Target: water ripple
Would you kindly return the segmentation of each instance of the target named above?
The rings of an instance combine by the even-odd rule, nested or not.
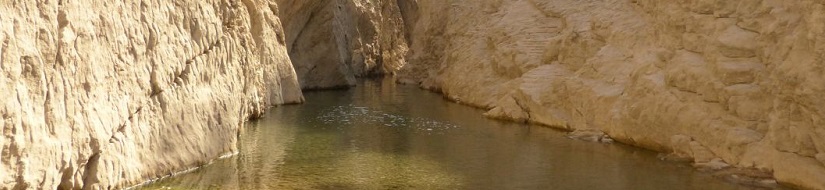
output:
[[[342,127],[353,126],[379,126],[411,129],[416,131],[435,132],[439,132],[460,127],[457,125],[449,122],[436,120],[430,118],[414,117],[399,115],[378,110],[374,110],[367,107],[361,107],[350,104],[345,106],[335,106],[329,109],[324,110],[317,118],[325,125],[330,126]]]

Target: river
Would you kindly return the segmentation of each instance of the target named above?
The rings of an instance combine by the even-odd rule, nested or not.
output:
[[[655,152],[619,144],[608,144],[588,142],[566,138],[564,132],[545,127],[484,119],[482,110],[446,101],[441,95],[421,90],[414,86],[396,84],[388,80],[363,82],[357,87],[347,90],[305,92],[306,104],[275,107],[261,120],[249,122],[240,133],[238,155],[219,160],[191,172],[167,178],[145,186],[140,189],[634,189],[750,189],[750,187],[734,184],[693,168],[689,164],[659,160]]]

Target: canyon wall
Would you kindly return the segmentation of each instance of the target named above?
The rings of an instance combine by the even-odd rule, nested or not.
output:
[[[215,158],[235,152],[238,130],[248,118],[260,116],[271,105],[303,102],[297,78],[286,52],[285,39],[277,13],[277,4],[261,0],[245,0],[241,1],[209,0],[196,1],[174,0],[113,1],[107,0],[5,0],[0,4],[0,111],[2,134],[0,141],[0,189],[102,189],[123,188],[204,164]]]
[[[396,0],[314,0],[310,1],[296,0],[276,0],[280,6],[280,15],[283,21],[286,35],[286,42],[291,59],[299,77],[300,83],[303,89],[343,88],[355,85],[357,77],[374,76],[394,73],[403,65],[407,50],[403,18]]]
[[[396,74],[399,81],[438,91],[455,101],[488,109],[488,117],[535,123],[601,136],[705,163],[750,168],[772,174],[779,182],[811,189],[825,189],[825,98],[825,71],[822,67],[825,38],[825,4],[815,0],[784,1],[780,0],[729,1],[717,0],[376,0],[209,0],[199,1],[11,0],[0,3],[0,109],[2,135],[0,142],[0,189],[85,189],[122,188],[206,163],[215,158],[235,151],[238,130],[248,118],[259,117],[271,105],[303,102],[301,90],[353,86],[357,77]]]
[[[473,1],[451,0],[417,0],[405,9],[418,11],[409,24],[410,54],[398,77],[400,82],[413,83],[441,92],[452,100],[488,109],[487,116],[512,120],[537,123],[584,133],[603,134],[621,142],[666,152],[678,157],[687,157],[700,164],[710,163],[718,167],[729,165],[757,170],[771,174],[781,183],[812,189],[825,189],[825,94],[825,71],[823,65],[825,54],[825,6],[821,1],[809,0],[788,1],[776,0],[735,1],[713,0],[491,0]]]

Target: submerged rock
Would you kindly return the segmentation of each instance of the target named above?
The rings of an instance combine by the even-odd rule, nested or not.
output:
[[[693,164],[694,166],[699,168],[701,169],[718,170],[730,167],[730,165],[729,164],[724,162],[722,159],[718,158],[715,158],[711,160],[706,162],[697,162]]]
[[[756,187],[761,188],[775,188],[779,185],[770,172],[762,171],[757,169],[737,168],[728,168],[715,171],[712,173],[716,177],[721,178],[731,182],[748,186]]]
[[[608,136],[603,132],[594,130],[579,130],[568,133],[567,137],[573,139],[581,140],[591,142],[612,143],[614,140]]]

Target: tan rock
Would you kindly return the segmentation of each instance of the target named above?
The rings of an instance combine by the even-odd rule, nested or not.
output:
[[[779,153],[780,160],[775,167],[774,175],[777,181],[796,185],[799,184],[807,184],[800,187],[811,189],[825,189],[825,182],[820,181],[825,178],[825,166],[823,166],[814,159],[789,153]]]
[[[238,130],[247,118],[259,116],[270,106],[303,101],[297,78],[288,58],[279,19],[269,7],[274,5],[262,0],[226,1],[93,1],[0,1],[0,98],[0,126],[3,132],[0,142],[0,189],[119,189],[200,165],[220,156],[235,153]]]
[[[756,74],[760,72],[764,69],[764,65],[757,60],[753,59],[731,59],[721,58],[721,60],[718,60],[717,67],[718,75],[721,75],[721,79],[724,84],[728,85],[743,84],[747,84],[755,82],[756,78]]]
[[[246,118],[258,117],[271,105],[304,101],[299,88],[324,88],[354,85],[354,77],[398,73],[401,80],[444,93],[449,99],[489,109],[488,116],[533,122],[576,131],[587,139],[611,139],[656,150],[670,150],[692,156],[697,163],[728,164],[773,172],[778,182],[813,189],[825,189],[825,168],[821,154],[825,149],[825,99],[825,71],[821,67],[825,49],[825,6],[814,0],[784,1],[714,1],[608,0],[604,1],[550,0],[507,1],[414,0],[400,1],[340,0],[301,1],[293,0],[92,2],[94,1],[0,2],[0,98],[3,135],[0,142],[0,185],[34,189],[77,188],[120,188],[204,163],[223,154],[234,152],[237,130]]]
[[[697,167],[705,169],[716,170],[718,170],[730,167],[730,165],[726,163],[721,159],[717,158],[712,159],[712,160],[704,162],[700,162],[694,163],[694,166]]]
[[[816,159],[824,165],[825,165],[825,153],[819,153],[821,154],[817,154],[815,157]]]
[[[825,189],[825,182],[813,178],[825,169],[804,164],[825,149],[825,111],[819,108],[825,106],[825,71],[821,67],[825,49],[825,23],[825,6],[814,0],[788,1],[680,1],[636,0],[581,1],[571,0],[500,1],[418,0],[414,6],[418,13],[410,33],[410,53],[407,64],[399,73],[399,78],[439,90],[452,99],[491,109],[487,116],[520,120],[526,112],[531,122],[572,130],[583,129],[602,131],[619,141],[656,150],[673,150],[686,154],[685,143],[690,136],[690,152],[694,159],[707,162],[715,158],[737,167],[753,167],[777,173],[777,181],[807,188]],[[808,168],[782,166],[797,163]],[[800,159],[787,159],[786,152]]]
[[[760,35],[757,33],[745,30],[735,25],[731,25],[721,33],[717,39],[720,45],[719,49],[721,54],[727,57],[736,58],[747,57],[751,57],[755,56],[754,50],[758,47],[758,43],[757,38]]]
[[[529,110],[525,110],[525,108],[516,101],[513,97],[508,96],[499,100],[498,107],[491,109],[483,115],[493,118],[496,118],[508,120],[512,120],[518,122],[526,122],[530,119]]]
[[[738,128],[733,128],[729,129],[725,138],[728,142],[728,146],[740,146],[759,141],[763,138],[763,135],[760,133],[750,129],[740,127]]]
[[[693,158],[693,154],[691,149],[690,146],[691,141],[692,143],[692,138],[688,136],[684,135],[675,135],[673,136],[672,136],[670,141],[672,150],[672,155],[678,158]]]
[[[290,57],[297,72],[302,88],[307,89],[338,88],[355,85],[356,77],[390,74],[394,73],[405,63],[404,58],[407,51],[407,45],[404,28],[405,24],[397,1],[349,0],[277,0],[286,35],[286,41]]]
[[[689,144],[692,155],[693,159],[694,157],[694,162],[699,163],[704,163],[709,162],[717,158],[716,154],[714,154],[711,150],[704,146],[700,143],[695,141],[693,141],[689,143]]]
[[[572,132],[571,132],[566,135],[568,138],[586,141],[593,142],[612,143],[613,139],[606,135],[604,132],[596,130],[577,130]]]

